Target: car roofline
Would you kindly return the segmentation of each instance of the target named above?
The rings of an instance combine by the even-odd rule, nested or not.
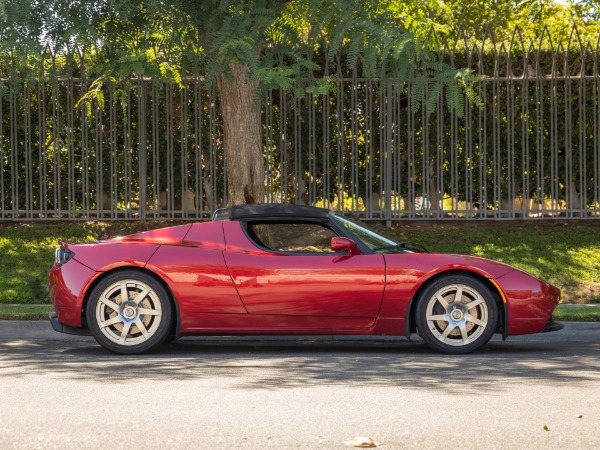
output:
[[[212,214],[212,221],[231,220],[293,220],[328,221],[334,213],[327,209],[304,205],[288,204],[248,204],[244,205],[235,205],[230,207],[218,209]]]

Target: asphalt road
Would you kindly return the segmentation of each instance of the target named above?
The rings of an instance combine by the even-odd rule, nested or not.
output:
[[[184,340],[164,347],[154,355],[126,357],[109,354],[89,339],[52,340],[44,333],[29,332],[11,333],[9,322],[0,322],[0,448],[186,448],[332,448],[350,448],[345,442],[359,436],[369,436],[387,449],[484,449],[543,449],[600,448],[600,324],[569,324],[560,332],[491,342],[484,351],[469,356],[443,356],[428,350],[422,342],[394,341],[313,340],[309,339],[277,341],[221,339]]]

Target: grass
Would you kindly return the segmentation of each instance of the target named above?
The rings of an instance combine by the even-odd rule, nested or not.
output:
[[[414,222],[394,226],[391,230],[376,224],[376,230],[398,241],[416,241],[426,246],[430,251],[479,255],[516,266],[550,282],[561,289],[565,303],[600,303],[600,225],[595,221],[573,221],[515,222]],[[53,262],[55,249],[59,240],[87,242],[177,224],[172,221],[146,222],[6,223],[0,225],[0,304],[32,304],[49,303],[47,288],[47,273]]]
[[[555,311],[553,315],[554,320],[561,321],[593,322],[600,322],[600,305],[594,305],[590,306],[586,305],[578,306],[564,305],[560,305]]]
[[[54,310],[53,305],[43,304],[0,304],[0,320],[48,320],[48,314]]]
[[[48,313],[54,311],[53,305],[45,304],[0,304],[0,320],[48,320]],[[559,305],[553,315],[554,319],[558,321],[595,322],[600,322],[600,305],[585,306]]]

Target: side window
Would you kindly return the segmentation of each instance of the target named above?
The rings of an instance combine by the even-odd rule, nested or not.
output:
[[[263,246],[277,251],[286,252],[317,253],[334,252],[331,248],[331,238],[337,235],[330,229],[318,224],[308,223],[265,223],[263,224],[248,224],[248,228],[249,236],[259,244]]]

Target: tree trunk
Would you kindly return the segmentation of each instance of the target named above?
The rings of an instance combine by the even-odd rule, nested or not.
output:
[[[217,79],[217,84],[222,112],[224,129],[224,142],[227,176],[227,195],[228,205],[251,203],[260,203],[264,201],[264,175],[261,128],[261,117],[259,107],[254,105],[259,83],[251,79],[250,69],[245,63],[236,63],[231,66],[231,79],[221,74]]]

